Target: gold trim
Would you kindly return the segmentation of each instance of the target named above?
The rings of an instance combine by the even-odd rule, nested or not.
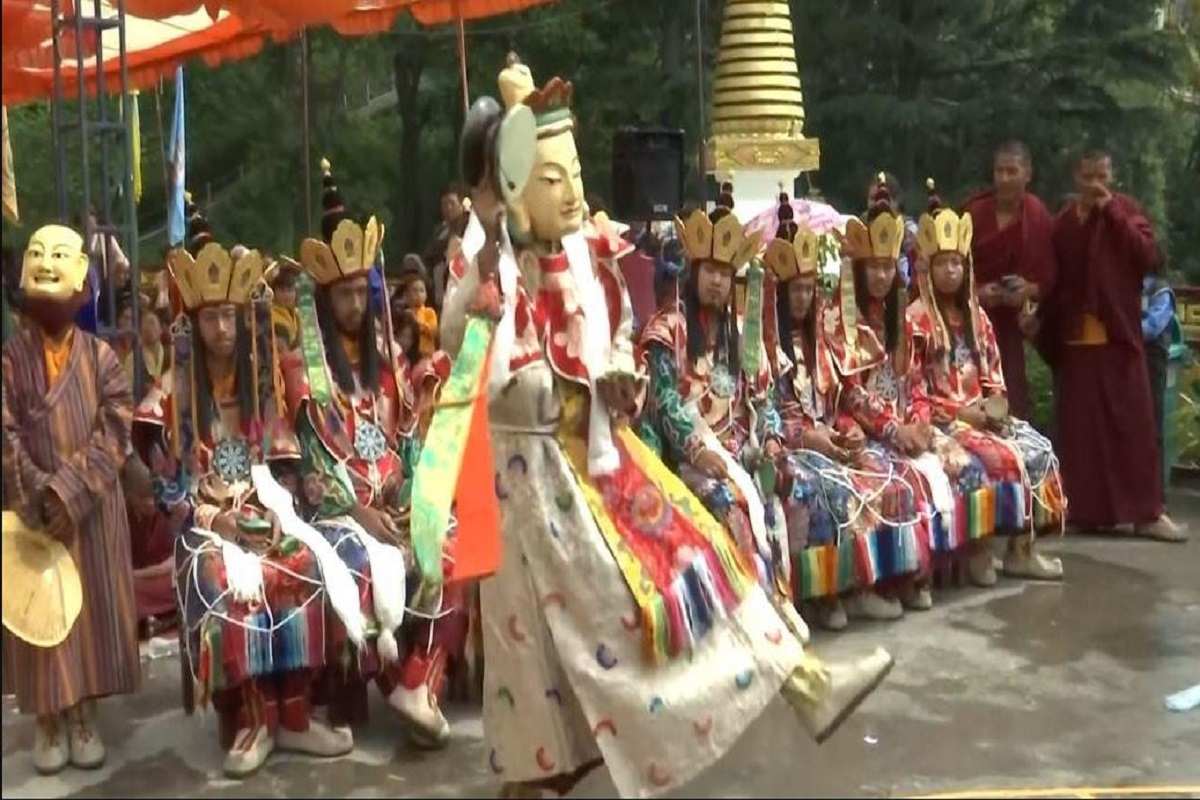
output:
[[[723,33],[739,33],[765,31],[782,32],[792,35],[793,31],[790,19],[783,17],[744,16],[727,18],[723,26]]]
[[[719,107],[714,109],[713,120],[725,123],[744,120],[748,125],[762,119],[768,119],[787,124],[780,132],[791,134],[801,133],[804,119],[802,107],[788,105],[764,105],[749,107]],[[762,131],[756,129],[735,127],[723,129],[730,133],[770,133],[773,129]]]
[[[731,48],[762,45],[792,48],[794,53],[794,38],[791,32],[767,31],[759,32],[737,32],[723,33],[721,37],[719,47],[723,50]]]
[[[717,75],[714,84],[714,92],[734,91],[744,89],[772,88],[773,89],[801,91],[800,78],[796,75],[774,74],[768,75],[761,75],[725,76]]]
[[[723,77],[732,76],[761,75],[783,75],[799,77],[799,72],[795,63],[780,59],[762,59],[753,61],[732,61],[721,64],[717,67],[716,74],[718,80]]]
[[[791,169],[803,172],[819,169],[820,147],[819,139],[805,138],[797,133],[788,136],[772,135],[716,135],[706,143],[706,168],[709,173],[723,173],[746,169]]]
[[[781,60],[794,62],[795,52],[793,47],[790,43],[786,46],[774,46],[766,45],[755,48],[730,48],[723,45],[718,56],[718,64],[719,68],[730,62],[750,60],[756,61],[771,60]]]
[[[718,110],[721,106],[738,103],[767,103],[803,105],[803,95],[801,91],[797,90],[766,88],[719,90],[714,93],[714,105]]]
[[[736,118],[725,121],[714,121],[713,126],[713,138],[767,137],[776,140],[789,140],[795,138],[802,138],[803,130],[803,120],[795,118],[778,118],[773,117],[757,119]]]
[[[753,0],[742,2],[735,0],[730,0],[725,9],[725,19],[729,19],[751,15],[760,16],[770,16],[777,17],[789,14],[787,4],[778,2],[757,2]]]

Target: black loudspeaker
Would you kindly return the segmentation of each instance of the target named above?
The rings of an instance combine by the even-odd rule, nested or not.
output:
[[[613,135],[612,178],[613,218],[625,222],[672,219],[683,204],[684,168],[684,131],[679,129],[622,127]]]

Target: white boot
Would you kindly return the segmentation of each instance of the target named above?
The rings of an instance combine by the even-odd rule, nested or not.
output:
[[[903,607],[898,599],[886,598],[874,591],[866,590],[859,592],[852,596],[848,609],[851,616],[874,620],[887,621],[899,619],[903,616]]]
[[[909,581],[904,584],[900,592],[900,600],[904,608],[909,610],[924,611],[932,609],[933,605],[932,593],[928,583],[919,584],[915,581]]]
[[[996,585],[997,579],[993,557],[989,549],[981,546],[969,557],[967,564],[968,575],[972,584],[979,587],[990,587]]]
[[[68,728],[69,755],[71,764],[79,769],[96,769],[103,765],[106,758],[106,751],[95,725],[95,701],[83,701],[68,712],[69,723]]]
[[[266,725],[260,725],[254,728],[244,728],[237,731],[233,746],[227,755],[223,767],[224,773],[228,778],[241,779],[250,776],[264,764],[275,747],[275,739]]]
[[[315,718],[310,718],[307,730],[301,731],[293,731],[280,724],[276,737],[276,745],[278,749],[320,757],[335,757],[347,754],[353,749],[354,744],[352,730],[348,727],[333,727]]]
[[[1164,542],[1181,543],[1188,541],[1187,527],[1176,523],[1164,512],[1154,523],[1134,525],[1134,536],[1149,538]]]
[[[842,631],[848,626],[848,619],[845,608],[839,597],[835,597],[818,601],[816,613],[817,617],[817,623],[821,628],[831,631]]]
[[[1062,561],[1057,558],[1041,556],[1034,548],[1034,541],[1030,535],[1013,538],[1003,563],[1003,574],[1009,577],[1049,581],[1061,581],[1063,577]]]
[[[418,745],[432,749],[439,749],[445,746],[449,740],[450,730],[449,724],[440,710],[436,698],[429,690],[428,686],[423,683],[411,691],[401,685],[397,686],[387,698],[389,704],[405,722],[410,725],[414,740]]]
[[[825,675],[814,679],[811,668],[801,667],[801,677],[795,674],[786,682],[782,691],[805,727],[819,744],[829,738],[846,718],[850,716],[864,699],[876,689],[894,665],[893,657],[881,647],[869,655],[851,663],[829,665],[823,668]]]
[[[51,775],[60,772],[69,763],[69,754],[68,735],[63,714],[38,716],[36,723],[32,759],[35,770],[41,775]]]

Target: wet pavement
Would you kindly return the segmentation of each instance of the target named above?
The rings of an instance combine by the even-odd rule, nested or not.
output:
[[[1164,696],[1200,682],[1200,490],[1187,487],[1172,494],[1172,513],[1191,524],[1194,539],[1185,546],[1091,536],[1044,542],[1045,550],[1062,556],[1068,580],[1057,586],[1004,580],[991,590],[945,589],[936,595],[934,611],[910,614],[898,623],[853,622],[845,634],[816,636],[817,652],[829,659],[853,656],[881,643],[893,651],[898,664],[883,687],[820,749],[807,739],[782,704],[773,705],[720,764],[677,795],[681,796],[942,796],[1034,790],[1041,797],[1111,796],[1113,787],[1138,797],[1200,796],[1200,709],[1174,714],[1164,708]],[[102,703],[102,730],[111,752],[105,768],[89,773],[70,770],[50,778],[37,777],[28,759],[32,725],[3,705],[3,797],[300,796],[381,797],[495,797],[499,785],[488,769],[479,710],[465,706],[448,709],[455,730],[448,750],[430,754],[406,746],[377,697],[370,726],[358,733],[355,753],[337,761],[319,762],[277,754],[259,774],[241,784],[223,779],[212,716],[185,717],[179,709],[179,667],[174,657],[146,659],[146,682],[140,695]],[[613,784],[602,771],[590,775],[573,793],[573,797],[612,797]]]

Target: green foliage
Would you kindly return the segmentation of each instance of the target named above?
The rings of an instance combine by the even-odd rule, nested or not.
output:
[[[1197,26],[1156,31],[1152,23],[1160,0],[843,0],[836,2],[792,0],[793,17],[808,116],[807,134],[821,138],[823,169],[809,178],[835,206],[850,212],[862,207],[867,181],[881,167],[895,172],[905,186],[908,209],[921,210],[925,176],[935,176],[946,199],[960,200],[989,181],[990,153],[1001,138],[1020,137],[1032,147],[1037,167],[1034,188],[1054,209],[1070,190],[1069,158],[1087,142],[1113,149],[1122,187],[1147,205],[1175,268],[1200,282],[1200,112],[1170,87],[1200,91]],[[320,157],[328,156],[352,211],[379,215],[389,231],[384,245],[390,264],[424,245],[435,221],[439,190],[457,174],[457,134],[463,114],[454,27],[425,30],[403,16],[387,35],[345,40],[328,29],[309,32],[310,150],[303,156],[300,41],[268,46],[255,58],[210,69],[198,62],[187,65],[189,185],[221,237],[293,254],[301,238],[319,229]],[[690,0],[564,0],[541,9],[466,26],[471,96],[497,93],[496,77],[508,50],[517,50],[540,82],[557,73],[573,81],[586,190],[602,202],[611,197],[611,139],[621,124],[651,124],[685,128],[689,158],[687,196],[693,203],[704,190],[696,171],[702,111],[696,73],[695,4]],[[31,225],[55,216],[48,104],[9,109],[24,228],[4,227],[5,240],[25,238]],[[143,264],[162,257],[165,214],[159,112],[168,134],[174,92],[170,81],[141,95],[144,195],[139,210]],[[710,93],[723,4],[702,2],[705,91]],[[71,147],[70,192],[78,197],[77,146]],[[377,101],[390,88],[396,88],[395,102]]]

